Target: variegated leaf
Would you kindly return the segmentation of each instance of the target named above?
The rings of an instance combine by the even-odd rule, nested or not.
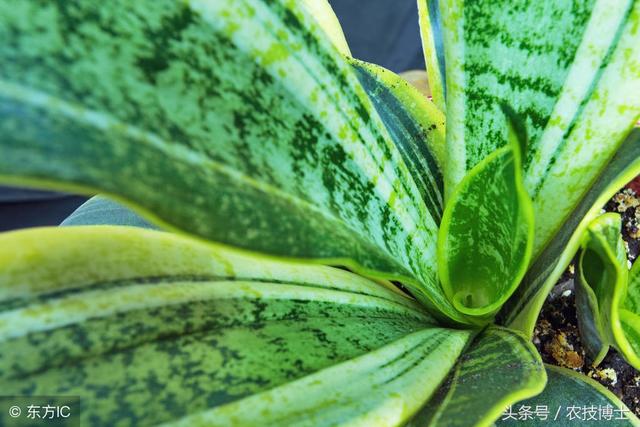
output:
[[[339,52],[346,56],[352,55],[339,22],[331,6],[327,0],[302,0],[301,3],[307,9],[309,14],[314,18]]]
[[[488,317],[494,315],[515,290],[526,271],[531,255],[533,231],[533,215],[530,201],[522,184],[521,169],[521,145],[524,135],[518,135],[516,128],[511,128],[511,139],[508,145],[497,150],[473,168],[458,187],[447,204],[439,233],[438,248],[438,262],[439,274],[444,291],[457,309],[466,314]]]
[[[593,220],[588,228],[582,244],[583,248],[578,261],[576,272],[576,307],[581,339],[590,362],[596,367],[604,358],[610,346],[617,348],[624,357],[636,367],[640,367],[640,359],[634,352],[622,329],[620,310],[627,293],[628,272],[626,251],[621,236],[621,219],[619,214],[607,213]]]
[[[288,423],[322,425],[341,423],[397,425],[408,418],[426,402],[464,347],[470,332],[438,328],[413,300],[346,271],[257,258],[162,232],[118,226],[83,226],[66,228],[37,229],[0,235],[0,390],[8,395],[80,395],[82,424],[99,425],[176,423],[187,425],[280,425]]]
[[[395,73],[376,65],[353,59],[352,63],[363,87],[371,99],[379,115],[395,141],[401,155],[410,172],[431,215],[439,225],[444,207],[442,168],[444,164],[445,122],[444,115],[416,89]]]
[[[285,0],[193,1],[161,0],[97,2],[86,0],[44,3],[28,0],[19,2],[0,1],[0,60],[5,64],[0,71],[0,179],[4,182],[86,192],[98,190],[125,202],[158,224],[214,241],[273,255],[343,265],[368,276],[402,280],[424,304],[444,319],[467,322],[445,299],[437,282],[435,263],[437,220],[431,216],[403,158],[349,64],[303,4]]]
[[[461,357],[455,369],[438,392],[429,402],[412,420],[408,427],[419,427],[490,426],[502,413],[504,406],[514,404],[523,399],[532,397],[543,391],[546,381],[545,370],[539,355],[532,343],[519,334],[507,329],[490,327],[477,336]]]
[[[447,138],[446,195],[450,195],[469,170],[507,141],[507,127],[500,109],[500,103],[509,103],[523,118],[531,141],[523,161],[525,186],[532,200],[537,220],[535,233],[534,256],[540,253],[581,199],[616,151],[640,115],[640,57],[636,54],[640,41],[640,2],[636,0],[594,0],[584,1],[570,0],[516,1],[510,2],[450,0],[420,0],[424,19],[431,18],[432,42],[427,44],[429,68],[445,74],[445,83],[440,86],[446,94]]]
[[[442,35],[442,22],[439,5],[439,0],[418,0],[419,23],[423,49],[430,88],[433,100],[440,110],[444,112],[446,111],[445,97],[446,93],[445,78],[445,68],[444,49]]]
[[[532,335],[537,317],[548,293],[571,261],[579,247],[584,233],[593,219],[600,215],[602,206],[622,187],[640,173],[640,130],[636,129],[629,136],[611,161],[564,223],[560,231],[531,265],[518,289],[504,306],[498,316],[499,323],[524,332],[528,336]]]

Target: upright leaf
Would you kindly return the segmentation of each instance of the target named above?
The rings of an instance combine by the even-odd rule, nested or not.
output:
[[[472,169],[458,187],[446,206],[438,241],[438,266],[443,289],[455,307],[463,313],[481,316],[492,316],[515,290],[525,273],[531,256],[533,225],[531,203],[522,184],[520,150],[520,140],[523,136],[518,136],[512,127],[510,144],[497,150]]]
[[[596,295],[598,304],[612,302],[612,315],[602,319],[606,321],[604,333],[598,336],[605,344],[610,342],[618,349],[625,359],[637,369],[640,369],[640,263],[636,260],[627,277],[627,262],[625,257],[624,262],[620,261],[613,265],[605,265],[607,272],[615,267],[624,272],[619,274],[619,280],[613,283],[611,287],[605,289],[604,295]],[[623,246],[615,253],[620,257],[619,253],[626,255]],[[613,339],[606,340],[613,334]],[[591,321],[592,317],[586,318]]]
[[[130,227],[88,226],[14,232],[0,236],[0,390],[9,395],[67,395],[82,396],[81,423],[93,425],[180,423],[187,425],[255,425],[296,423],[322,425],[381,422],[399,425],[422,406],[453,365],[471,333],[432,327],[432,321],[413,300],[346,271],[261,259],[166,233]]]
[[[640,360],[625,337],[622,327],[620,309],[627,292],[628,267],[626,251],[621,236],[621,219],[618,214],[608,213],[597,218],[590,224],[582,244],[583,248],[577,266],[576,307],[581,336],[587,355],[595,367],[605,358],[610,345],[615,347],[635,366],[640,366]]]
[[[427,207],[431,216],[439,225],[444,207],[443,184],[442,172],[444,163],[445,122],[444,115],[416,89],[395,73],[376,65],[353,59],[352,63],[362,85],[372,101],[383,122],[389,131],[422,196],[423,202]]]
[[[422,43],[431,94],[434,102],[442,112],[446,111],[445,95],[446,96],[445,62],[443,41],[442,34],[442,19],[439,6],[439,0],[418,0],[419,23]]]
[[[532,336],[537,317],[549,292],[573,258],[581,243],[583,235],[591,221],[600,214],[602,206],[623,186],[640,173],[640,130],[636,129],[629,136],[614,157],[564,223],[561,230],[534,261],[517,290],[501,310],[498,316],[499,323],[524,332],[527,336]]]
[[[530,139],[529,149],[523,159],[525,187],[533,201],[536,223],[534,256],[538,254],[556,232],[613,155],[640,115],[640,58],[636,53],[640,40],[640,2],[633,0],[611,2],[607,0],[559,0],[497,2],[493,1],[438,0],[421,9],[429,12],[432,27],[441,28],[444,55],[436,56],[445,70],[448,160],[445,179],[447,196],[451,195],[466,173],[507,141],[505,121],[499,107],[503,103],[509,104],[523,117]]]
[[[369,276],[403,280],[421,301],[442,317],[467,322],[447,302],[437,284],[435,262],[437,224],[422,201],[421,194],[393,141],[345,58],[338,52],[324,29],[300,2],[247,0],[229,2],[161,0],[97,2],[88,0],[43,3],[29,0],[21,2],[0,1],[0,60],[4,65],[0,71],[0,177],[4,182],[104,193],[128,204],[158,224],[207,239],[267,254],[344,265]]]
[[[301,2],[308,11],[311,16],[315,19],[339,52],[347,56],[352,55],[339,22],[331,6],[327,0],[302,0]]]
[[[465,426],[490,426],[501,415],[505,406],[536,395],[544,389],[546,381],[546,375],[540,356],[531,342],[522,336],[507,329],[490,327],[477,336],[461,357],[455,369],[438,392],[414,418],[408,426],[434,427]]]

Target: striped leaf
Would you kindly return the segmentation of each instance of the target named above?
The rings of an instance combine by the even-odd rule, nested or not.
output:
[[[536,223],[534,255],[539,254],[582,198],[589,187],[612,157],[640,115],[640,58],[636,53],[640,40],[640,2],[633,0],[610,1],[606,0],[558,0],[499,2],[492,1],[438,0],[422,5],[423,20],[431,18],[432,40],[427,49],[436,60],[427,62],[432,70],[440,69],[445,76],[448,156],[445,180],[448,197],[470,169],[507,142],[507,127],[500,109],[500,103],[507,103],[524,117],[530,144],[524,159],[526,188],[533,201]]]
[[[531,255],[533,226],[533,215],[530,201],[523,187],[521,174],[520,143],[522,136],[517,136],[516,129],[512,129],[510,144],[497,150],[481,162],[465,177],[447,204],[439,234],[438,247],[438,261],[439,275],[445,292],[458,310],[464,313],[479,316],[492,316],[515,290],[525,273]]]
[[[532,264],[519,287],[510,299],[503,307],[497,318],[499,323],[524,332],[528,336],[532,336],[536,320],[548,293],[572,260],[581,243],[584,234],[589,224],[600,214],[602,206],[622,187],[640,173],[640,130],[636,129],[629,136],[611,161],[564,223],[560,231]]]
[[[188,417],[175,424],[187,426],[271,425],[328,426],[345,425],[364,426],[389,426],[400,425],[415,412],[441,381],[443,369],[448,370],[451,366],[451,358],[459,354],[468,336],[466,332],[446,329],[430,328],[411,334],[368,354],[267,392]]]
[[[505,406],[514,404],[523,399],[535,396],[544,389],[546,381],[545,370],[539,355],[532,343],[519,334],[507,329],[490,327],[477,336],[465,352],[444,385],[422,410],[418,413],[407,427],[419,427],[489,426],[501,415]]]
[[[445,122],[444,115],[415,88],[398,75],[380,66],[353,59],[352,63],[363,87],[371,99],[383,122],[393,138],[419,190],[432,218],[433,217],[439,225],[444,207],[442,168],[444,164]]]
[[[130,227],[88,226],[12,232],[0,236],[0,389],[7,395],[80,395],[82,424],[97,425],[174,423],[188,425],[275,425],[292,424],[333,425],[337,423],[398,425],[421,407],[448,373],[470,336],[470,332],[437,328],[414,301],[346,271],[263,259],[200,243],[167,233]]]
[[[418,0],[418,7],[420,31],[427,72],[430,90],[434,102],[441,111],[446,111],[445,95],[446,93],[445,64],[443,40],[442,35],[442,18],[440,14],[439,4],[439,0]]]
[[[0,60],[5,65],[0,72],[0,181],[84,192],[102,192],[128,204],[156,223],[210,240],[272,255],[343,265],[368,276],[402,280],[422,302],[441,317],[467,322],[445,299],[437,283],[435,262],[437,223],[423,202],[422,194],[392,137],[362,87],[353,69],[303,3],[284,0],[194,1],[161,0],[97,2],[88,0],[43,3],[31,0],[20,2],[0,1]]]
[[[573,426],[583,424],[614,426],[639,426],[640,422],[634,414],[611,392],[594,380],[571,370],[551,365],[546,365],[548,381],[545,390],[536,396],[512,406],[505,411],[496,425],[501,426],[546,426],[550,425],[565,426]]]
[[[582,244],[583,248],[577,264],[576,308],[582,341],[589,359],[595,367],[604,359],[610,346],[614,346],[633,366],[640,367],[640,361],[626,337],[622,327],[620,311],[627,292],[628,271],[626,250],[621,237],[621,219],[619,214],[607,213],[597,218],[590,224]]]

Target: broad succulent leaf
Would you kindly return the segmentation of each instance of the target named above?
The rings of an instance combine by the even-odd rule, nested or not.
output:
[[[491,327],[481,333],[468,345],[453,371],[445,382],[439,386],[438,390],[408,425],[425,425],[429,419],[429,425],[456,425],[456,422],[474,420],[490,421],[497,418],[504,405],[534,395],[542,390],[545,380],[543,367],[539,356],[531,344],[519,334],[504,328]],[[105,225],[110,217],[122,224],[122,218],[129,218],[132,225],[138,225],[141,219],[120,205],[102,198],[94,198],[80,208],[66,221],[66,225],[90,224],[93,220]],[[491,391],[493,405],[487,405],[484,399],[481,403],[476,397],[480,388],[485,396]],[[455,416],[449,417],[454,412],[460,412]],[[477,408],[470,405],[476,402]]]
[[[580,238],[608,193],[640,168],[637,131],[616,151],[640,113],[640,59],[633,51],[640,42],[640,1],[518,1],[509,7],[491,1],[419,0],[420,22],[434,105],[391,71],[353,59],[336,18],[326,0],[209,0],[16,2],[0,1],[0,152],[0,182],[105,194],[127,207],[101,197],[92,199],[63,224],[118,223],[138,226],[83,226],[0,234],[0,390],[9,395],[82,395],[82,423],[93,425],[136,424],[196,425],[490,425],[507,406],[542,392],[546,377],[540,357],[526,337],[511,329],[485,326],[505,303],[498,321],[528,332],[546,293],[582,241],[580,319],[588,349],[597,361],[611,343],[633,362],[640,347],[640,285],[630,284],[626,300],[626,265],[615,216],[604,215],[591,224],[587,240]],[[573,372],[548,367],[549,382],[541,395],[524,403],[556,405],[571,394],[571,404],[623,406],[614,396]],[[398,290],[389,280],[402,281],[416,299]],[[504,120],[503,104],[514,107]],[[622,425],[639,423],[632,415]],[[350,271],[316,264],[340,265]],[[158,226],[181,234],[153,230]]]
[[[622,187],[640,173],[640,129],[634,129],[581,201],[563,223],[561,230],[531,264],[522,282],[501,310],[497,317],[499,323],[524,332],[527,336],[532,336],[536,320],[548,293],[572,260],[580,245],[584,234],[589,224],[600,214],[602,206]]]
[[[353,59],[352,63],[362,85],[372,101],[379,115],[395,141],[400,153],[412,176],[431,215],[439,226],[444,208],[443,179],[442,169],[444,164],[445,120],[443,114],[416,89],[395,73],[376,65]]]
[[[396,143],[361,86],[353,69],[302,3],[281,0],[224,2],[200,0],[187,3],[173,0],[104,3],[85,0],[44,4],[33,0],[0,3],[0,34],[5,42],[0,50],[0,59],[5,65],[0,72],[0,175],[3,182],[86,192],[102,192],[122,201],[164,227],[241,248],[277,256],[342,265],[370,277],[402,280],[419,300],[444,319],[469,323],[445,298],[437,282],[435,260],[438,219],[432,217]]]
[[[636,416],[616,396],[595,380],[571,370],[551,365],[545,365],[547,372],[547,384],[543,392],[534,397],[513,405],[510,412],[507,410],[496,423],[497,426],[547,426],[551,424],[559,426],[572,426],[579,424],[599,423],[609,426],[639,426],[640,422]],[[525,413],[520,408],[527,408],[529,415],[524,421],[519,413]],[[538,416],[534,415],[536,408],[542,408]],[[594,417],[587,420],[588,415],[585,409]],[[543,414],[545,410],[549,412],[545,420]]]
[[[328,267],[303,265],[257,258],[159,231],[113,226],[81,226],[4,233],[0,239],[0,388],[5,394],[82,395],[82,422],[94,425],[113,425],[119,422],[152,424],[166,422],[189,425],[255,425],[293,423],[333,426],[337,422],[398,424],[422,407],[453,365],[472,333],[435,327],[431,318],[412,300],[352,273]]]
[[[417,427],[490,426],[501,415],[505,406],[513,404],[523,399],[537,395],[545,388],[546,376],[540,356],[532,343],[523,336],[510,330],[496,327],[489,327],[477,336],[461,357],[452,373],[438,392],[414,418],[408,427]]]
[[[447,204],[439,232],[438,249],[438,267],[443,289],[456,308],[463,313],[478,316],[492,316],[515,290],[525,273],[530,259],[533,240],[533,215],[530,201],[522,184],[521,169],[521,150],[523,135],[518,135],[517,130],[510,125],[511,140],[509,144],[497,150],[473,168],[457,188]]]
[[[444,69],[445,78],[442,87],[445,94],[447,125],[447,160],[444,189],[448,198],[468,171],[508,141],[506,121],[500,110],[500,103],[507,103],[524,118],[530,146],[523,158],[525,186],[532,200],[536,219],[534,258],[542,250],[582,198],[589,187],[612,157],[640,115],[640,58],[636,53],[640,40],[640,2],[633,0],[618,1],[592,0],[584,2],[547,0],[510,2],[507,8],[502,1],[420,0],[422,12],[432,19],[430,26],[436,33],[427,60],[432,69]]]

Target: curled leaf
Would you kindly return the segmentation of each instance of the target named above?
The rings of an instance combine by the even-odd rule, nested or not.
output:
[[[610,346],[614,346],[634,367],[640,367],[640,359],[636,350],[640,342],[635,339],[635,306],[633,297],[627,299],[627,284],[629,275],[627,265],[627,257],[625,247],[621,237],[621,218],[619,214],[607,213],[593,220],[588,228],[582,244],[582,251],[577,265],[576,290],[576,305],[578,320],[582,341],[589,359],[595,367],[604,359]]]
[[[509,125],[510,143],[495,151],[472,169],[454,192],[445,209],[438,239],[438,263],[440,278],[444,291],[458,310],[466,314],[480,316],[494,314],[513,292],[524,275],[531,255],[533,234],[533,214],[531,202],[523,186],[521,172],[521,147],[524,136],[518,133],[519,126]]]

